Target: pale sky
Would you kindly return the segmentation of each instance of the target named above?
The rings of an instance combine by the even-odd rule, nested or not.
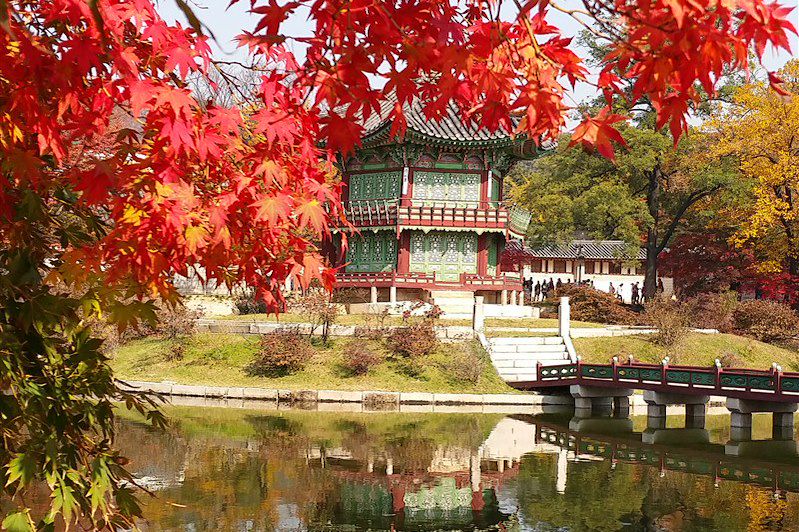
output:
[[[242,0],[227,9],[229,0],[192,0],[188,3],[194,7],[197,17],[216,35],[216,42],[211,44],[216,58],[222,60],[236,60],[247,62],[247,52],[238,48],[234,38],[244,30],[253,30],[259,17],[249,13],[250,0]],[[772,71],[779,69],[791,58],[799,55],[799,38],[794,35],[791,40],[792,54],[781,51],[777,54],[772,47],[766,53],[764,59],[765,67]],[[295,13],[285,24],[284,34],[296,36],[310,34],[311,26],[307,19],[307,11]],[[550,22],[559,27],[565,36],[577,37],[582,27],[570,17],[559,12],[553,12],[550,17]],[[158,9],[164,18],[171,21],[178,20],[187,26],[186,19],[173,0],[158,0]],[[590,85],[584,84],[572,91],[571,100],[566,103],[572,106],[596,94],[596,89]],[[794,24],[799,28],[799,8],[793,14]],[[792,5],[799,4],[799,0],[783,0],[783,3]],[[571,4],[577,5],[577,0],[566,0],[563,4],[567,7]],[[302,59],[302,50],[295,49],[295,53]],[[259,0],[259,4],[265,4],[268,0]]]

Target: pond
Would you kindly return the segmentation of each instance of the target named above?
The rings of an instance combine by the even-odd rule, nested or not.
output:
[[[643,415],[627,419],[571,419],[569,415],[323,412],[294,410],[276,411],[175,406],[166,409],[174,423],[166,433],[131,418],[120,419],[120,444],[139,482],[155,494],[142,497],[144,515],[141,530],[217,531],[316,530],[536,530],[612,531],[617,530],[796,530],[799,525],[799,464],[794,440],[729,445],[729,417],[708,415],[705,430],[668,428],[662,433],[681,444],[643,443],[654,439]],[[754,437],[770,438],[769,417],[755,416]],[[670,419],[669,426],[682,427],[680,418]]]

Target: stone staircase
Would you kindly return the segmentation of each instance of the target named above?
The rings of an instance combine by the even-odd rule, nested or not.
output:
[[[443,290],[435,290],[431,292],[431,297],[437,306],[443,311],[445,319],[463,318],[471,319],[474,305],[474,293],[467,291]]]
[[[485,339],[484,346],[500,376],[507,382],[530,381],[536,380],[536,367],[539,361],[544,365],[556,365],[570,362],[570,356],[563,338],[559,336],[552,337],[509,337]]]

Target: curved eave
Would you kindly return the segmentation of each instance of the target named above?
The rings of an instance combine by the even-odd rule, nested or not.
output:
[[[425,144],[444,146],[448,146],[461,149],[468,148],[507,148],[522,140],[527,138],[520,136],[515,139],[509,136],[502,137],[494,139],[459,139],[438,137],[426,134],[418,131],[409,126],[406,131],[404,141],[413,140],[420,141]],[[387,121],[361,139],[364,147],[369,147],[395,143],[390,137],[391,122]]]

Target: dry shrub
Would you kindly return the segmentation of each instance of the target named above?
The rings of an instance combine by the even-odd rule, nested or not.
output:
[[[430,320],[425,320],[420,323],[404,327],[397,328],[392,331],[387,340],[388,345],[393,353],[401,357],[413,359],[429,355],[435,350],[438,345],[438,341],[433,324]]]
[[[247,366],[246,371],[249,375],[258,376],[280,376],[290,374],[301,370],[314,354],[314,349],[309,339],[302,335],[297,330],[283,330],[261,335],[258,352],[254,360]]]
[[[356,375],[365,375],[373,367],[381,363],[383,359],[382,355],[373,348],[370,344],[363,340],[353,340],[345,346],[344,355],[344,365],[351,374]]]
[[[628,309],[614,295],[583,285],[567,284],[554,291],[553,299],[565,296],[570,297],[571,319],[574,320],[613,324],[634,324],[638,321],[636,314]]]
[[[722,367],[727,368],[741,368],[746,366],[742,358],[737,355],[733,353],[725,353],[720,357],[719,361]]]
[[[385,308],[379,313],[372,313],[364,314],[363,317],[364,324],[356,327],[354,334],[356,337],[372,339],[379,339],[385,337],[387,334],[387,330],[385,322],[389,315],[389,308]]]
[[[355,303],[362,303],[370,301],[370,295],[369,290],[362,288],[342,288],[335,290],[332,296],[332,302],[334,303],[348,305]]]
[[[171,361],[178,361],[182,360],[185,356],[186,348],[186,344],[179,340],[172,343],[169,347],[165,355],[166,360]]]
[[[760,300],[742,301],[733,312],[734,327],[741,334],[752,337],[765,342],[780,342],[789,340],[799,335],[799,317],[794,310],[787,305],[772,301]]]
[[[659,345],[668,346],[673,346],[686,336],[689,328],[689,319],[685,308],[676,302],[662,299],[655,299],[645,305],[644,319],[647,324],[657,329],[657,332],[652,335],[652,340]]]
[[[262,314],[267,313],[267,307],[265,302],[261,299],[257,297],[254,290],[248,289],[235,296],[234,303],[239,315],[258,314]]]
[[[174,307],[161,307],[157,313],[158,322],[157,329],[161,336],[167,339],[173,340],[193,334],[196,327],[196,321],[199,316],[199,312],[187,309],[184,305],[179,305]]]
[[[734,326],[733,319],[733,313],[738,305],[737,296],[734,292],[724,292],[720,293],[701,293],[686,300],[684,304],[688,310],[691,325],[696,328],[711,329],[716,329],[722,332],[727,332],[732,330]]]
[[[302,314],[311,325],[311,337],[321,325],[322,331],[321,335],[324,343],[327,343],[331,326],[334,324],[338,316],[338,307],[331,302],[331,298],[329,293],[321,289],[311,289],[292,304],[291,310]]]
[[[450,375],[457,381],[474,385],[478,384],[484,372],[486,361],[473,347],[468,349],[458,350],[452,353],[444,364],[442,364],[442,369]]]

